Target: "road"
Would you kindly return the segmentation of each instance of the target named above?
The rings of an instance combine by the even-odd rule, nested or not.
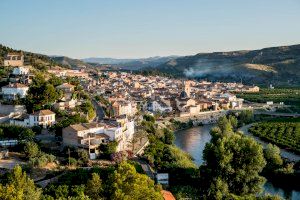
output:
[[[8,158],[10,159],[0,159],[0,168],[11,169],[12,169],[17,165],[25,165],[26,163],[18,159],[12,158]]]
[[[255,114],[259,114],[268,115],[276,116],[281,117],[279,116],[284,117],[300,117],[300,114],[294,113],[285,113],[271,112],[267,112],[255,111]]]
[[[103,108],[99,105],[97,101],[93,99],[92,102],[96,110],[96,113],[98,121],[103,120],[105,116],[105,114]]]
[[[154,180],[155,176],[155,175],[152,168],[151,167],[147,162],[137,158],[133,160],[137,161],[139,164],[140,164],[143,170],[147,176]]]

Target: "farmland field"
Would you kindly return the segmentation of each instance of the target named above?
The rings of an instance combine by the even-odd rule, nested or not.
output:
[[[282,120],[276,121],[261,122],[256,124],[249,129],[249,132],[256,136],[260,137],[262,139],[282,147],[290,149],[300,154],[300,123],[298,119],[291,121],[287,121]]]
[[[299,105],[300,103],[300,88],[287,88],[271,89],[261,88],[259,92],[255,93],[237,93],[237,96],[246,100],[254,102],[264,103],[267,101],[272,101],[276,103],[283,102],[288,105]]]

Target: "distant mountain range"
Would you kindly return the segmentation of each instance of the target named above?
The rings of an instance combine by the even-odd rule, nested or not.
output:
[[[59,63],[70,68],[76,68],[89,67],[93,67],[93,65],[91,64],[78,59],[75,59],[64,56],[51,56],[51,59],[58,63]]]
[[[162,73],[168,73],[178,77],[185,77],[198,78],[223,81],[242,81],[249,84],[266,84],[289,85],[300,85],[300,45],[294,45],[290,46],[284,46],[260,49],[261,50],[249,50],[225,52],[201,53],[191,56],[185,56],[170,60],[153,68],[145,69],[149,71],[158,71]]]
[[[96,68],[107,70],[135,70],[148,73],[161,74],[166,74],[178,77],[185,77],[200,79],[206,79],[214,81],[236,81],[251,84],[261,84],[265,85],[270,84],[292,86],[300,86],[300,45],[293,45],[289,46],[285,46],[266,48],[258,50],[251,50],[224,52],[200,53],[195,55],[178,57],[179,56],[158,57],[154,57],[138,59],[125,59],[103,58],[89,58],[80,60],[62,56],[50,56],[23,51],[25,55],[25,62],[30,64],[38,69],[42,69],[57,65],[69,68],[80,68],[84,67],[91,68]],[[7,47],[0,44],[0,67],[3,63],[4,57],[8,52],[20,51]]]
[[[152,68],[167,62],[173,59],[178,58],[178,56],[169,56],[165,57],[154,57],[135,59],[126,59],[106,58],[88,58],[82,59],[82,61],[90,63],[94,63],[104,65],[111,65],[111,67],[115,69],[134,70],[140,70],[146,68]]]

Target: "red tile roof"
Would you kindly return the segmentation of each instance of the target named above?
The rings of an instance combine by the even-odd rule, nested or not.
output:
[[[46,109],[47,110],[40,110],[33,113],[33,115],[40,116],[49,115],[56,114],[50,110]]]
[[[172,193],[168,191],[164,190],[161,191],[161,192],[163,196],[164,200],[176,200]]]

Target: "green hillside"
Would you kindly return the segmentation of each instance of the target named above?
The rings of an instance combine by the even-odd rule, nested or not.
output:
[[[64,67],[64,66],[53,60],[48,56],[40,54],[23,51],[24,54],[25,64],[31,65],[35,68],[41,70],[47,69],[48,67],[58,65],[62,67]],[[4,46],[0,44],[0,66],[2,66],[4,61],[4,59],[7,53],[14,52],[19,52],[22,50],[17,50]]]
[[[156,67],[155,70],[165,73],[169,73],[175,76],[182,76],[196,78],[203,78],[211,80],[228,81],[241,81],[252,84],[264,84],[287,85],[300,85],[300,45],[295,45],[291,46],[286,46],[266,48],[260,50],[242,51],[222,52],[206,53],[202,53],[191,56],[180,57],[176,59],[174,59]],[[154,69],[147,69],[150,71]]]
[[[93,65],[82,61],[78,59],[74,59],[64,56],[54,56],[56,57],[51,57],[52,60],[62,65],[66,66],[70,68],[76,68],[89,67],[93,67]]]
[[[49,56],[30,52],[22,51],[24,54],[25,64],[27,65],[31,65],[36,69],[41,70],[45,70],[52,66],[59,66],[65,68],[75,68],[88,67],[92,67],[92,65],[77,59],[73,59],[68,57],[62,56],[51,57]],[[4,59],[7,53],[12,52],[19,52],[22,50],[16,50],[5,46],[0,44],[0,66],[4,65],[3,64]]]

